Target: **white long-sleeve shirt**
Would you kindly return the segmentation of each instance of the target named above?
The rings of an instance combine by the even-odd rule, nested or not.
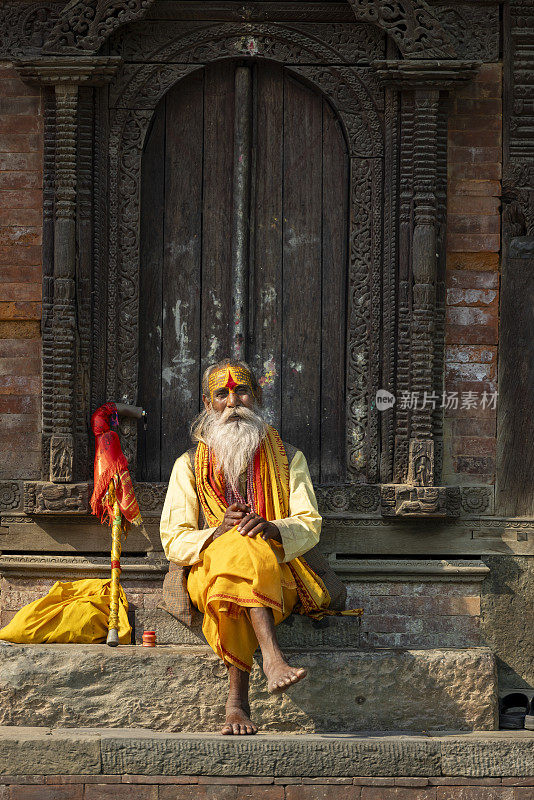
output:
[[[216,528],[199,528],[199,501],[197,493],[195,476],[188,452],[184,452],[175,462],[170,478],[160,523],[160,534],[166,558],[186,567],[203,559],[202,549],[208,544]],[[305,553],[318,543],[320,535],[322,519],[319,513],[307,462],[302,452],[297,450],[290,463],[289,478],[289,515],[286,519],[271,520],[280,531],[283,548],[283,555],[279,552],[280,548],[274,548],[280,562],[287,562]]]

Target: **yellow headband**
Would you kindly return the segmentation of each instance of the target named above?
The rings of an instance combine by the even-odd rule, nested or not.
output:
[[[226,365],[224,367],[214,371],[209,375],[208,384],[210,394],[210,398],[213,402],[214,395],[217,390],[221,388],[227,388],[233,391],[239,385],[245,385],[250,388],[251,392],[257,401],[253,388],[253,382],[252,377],[249,371],[243,367]]]

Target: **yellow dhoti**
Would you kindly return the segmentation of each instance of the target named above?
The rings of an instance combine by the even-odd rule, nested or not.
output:
[[[248,609],[254,607],[270,607],[273,612],[275,624],[279,624],[290,614],[298,600],[297,585],[288,563],[279,563],[274,550],[280,546],[274,542],[270,544],[258,536],[253,538],[244,536],[233,529],[214,540],[203,553],[203,561],[192,566],[188,576],[187,587],[192,601],[204,615],[202,630],[212,649],[229,665],[233,665],[244,671],[250,672],[258,642],[251,623]]]

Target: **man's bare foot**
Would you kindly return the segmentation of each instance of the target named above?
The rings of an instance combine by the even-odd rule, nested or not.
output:
[[[249,735],[256,734],[258,729],[250,719],[250,707],[244,708],[239,705],[226,705],[226,718],[225,723],[221,731],[222,735]]]
[[[263,670],[267,678],[268,691],[271,693],[280,693],[285,691],[291,686],[303,679],[307,674],[307,670],[304,668],[291,667],[285,660],[281,659],[270,661],[264,658],[263,665]]]

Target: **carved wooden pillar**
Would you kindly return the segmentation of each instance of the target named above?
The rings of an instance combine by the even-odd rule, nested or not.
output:
[[[403,362],[398,387],[404,392],[409,381],[408,394],[413,398],[408,417],[405,410],[399,410],[399,420],[402,430],[397,430],[395,440],[401,444],[401,452],[395,456],[395,474],[405,485],[391,495],[396,513],[419,515],[427,509],[438,515],[446,509],[446,491],[436,486],[431,498],[425,487],[434,487],[435,479],[434,441],[436,408],[441,402],[441,388],[436,379],[435,359],[441,351],[436,342],[436,328],[439,332],[436,305],[436,292],[438,281],[438,198],[443,204],[442,189],[438,176],[444,143],[439,141],[438,132],[444,127],[439,125],[441,111],[440,94],[449,90],[457,83],[472,77],[478,64],[450,59],[438,62],[424,60],[404,61],[395,60],[375,62],[374,66],[382,84],[400,91],[402,112],[400,174],[401,178],[399,279],[401,292],[400,307],[404,311],[398,321],[409,329],[409,365]],[[403,142],[402,135],[406,131],[407,139]]]
[[[412,238],[412,277],[411,360],[412,390],[417,401],[412,411],[408,467],[408,482],[417,485],[434,485],[434,445],[432,433],[432,417],[433,405],[437,400],[434,390],[433,379],[435,305],[436,301],[436,272],[437,256],[436,249],[437,127],[439,88],[417,88],[414,93],[414,145],[413,149],[414,223]]]
[[[53,310],[52,317],[54,349],[53,358],[53,405],[54,409],[53,430],[50,445],[50,481],[67,483],[73,480],[74,441],[73,437],[74,421],[75,328],[76,324],[75,312],[76,228],[76,160],[78,86],[75,82],[55,85],[56,109],[56,137],[55,190]]]
[[[52,345],[53,349],[43,361],[43,390],[50,395],[43,399],[43,420],[44,450],[49,452],[48,475],[42,476],[55,483],[68,483],[73,482],[75,417],[79,410],[75,408],[75,391],[77,326],[75,296],[77,262],[76,223],[77,195],[77,122],[79,85],[101,85],[113,78],[121,59],[81,56],[40,58],[30,61],[21,62],[17,65],[21,77],[32,82],[54,87],[55,99],[55,125],[53,130],[55,158],[54,182],[53,265],[46,264],[43,272],[50,285],[47,292],[48,304],[46,311],[47,346]]]

